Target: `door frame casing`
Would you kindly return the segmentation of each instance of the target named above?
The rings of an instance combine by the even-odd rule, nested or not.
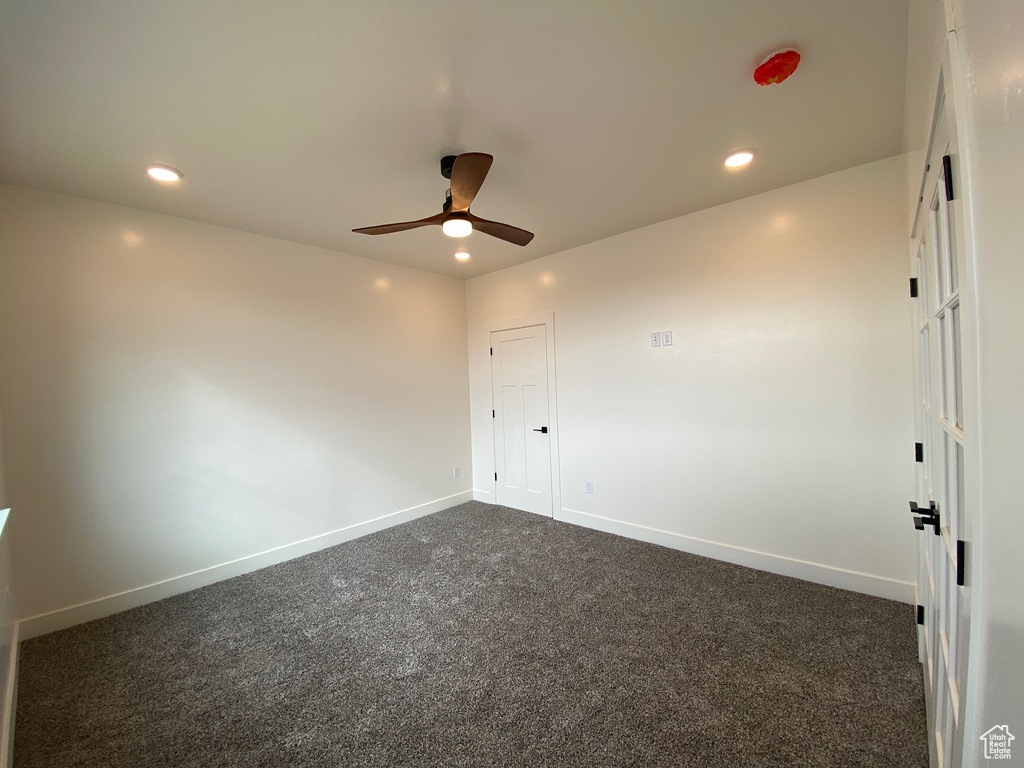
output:
[[[553,519],[561,519],[561,505],[559,459],[559,434],[557,410],[555,357],[554,316],[553,310],[488,323],[487,338],[489,343],[492,333],[534,326],[545,326],[547,391],[548,399],[550,455],[551,515]],[[489,368],[491,410],[496,408],[493,395],[493,371]],[[494,430],[494,422],[493,417],[490,423],[490,442],[493,462]],[[492,475],[491,485],[492,500],[497,501],[497,484]]]

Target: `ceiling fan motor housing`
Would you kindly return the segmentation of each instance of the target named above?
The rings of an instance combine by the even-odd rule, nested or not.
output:
[[[449,155],[441,158],[441,173],[444,178],[450,180],[451,178],[454,165],[458,155]]]

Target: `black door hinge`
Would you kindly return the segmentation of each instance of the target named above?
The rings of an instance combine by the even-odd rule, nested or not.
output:
[[[918,298],[918,278],[910,278],[910,294],[911,298]]]
[[[490,355],[493,356],[493,347],[491,347],[490,350]]]
[[[965,542],[962,540],[957,540],[956,545],[956,582],[958,586],[965,586],[966,559],[965,554]]]
[[[919,463],[924,462],[924,447],[923,443],[915,442],[915,461]]]
[[[951,158],[949,155],[945,155],[942,160],[943,164],[943,171],[945,186],[945,192],[946,200],[950,201],[954,200],[954,196],[952,175]]]
[[[496,418],[496,413],[494,409],[492,409],[492,418]]]
[[[497,473],[494,473],[494,478],[496,482],[498,480],[498,476]]]
[[[924,625],[924,617],[925,609],[923,605],[916,605],[916,621],[918,625]]]

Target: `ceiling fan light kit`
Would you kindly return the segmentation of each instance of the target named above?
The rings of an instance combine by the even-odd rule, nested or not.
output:
[[[456,213],[450,215],[442,224],[442,230],[446,236],[455,238],[459,238],[467,236],[472,232],[473,228],[471,222],[466,216]]]
[[[374,235],[386,234],[439,224],[445,234],[452,237],[465,237],[475,230],[520,246],[528,244],[535,236],[531,232],[506,224],[481,218],[471,213],[469,208],[485,179],[494,158],[489,154],[473,152],[446,156],[441,159],[441,175],[451,182],[441,213],[419,220],[354,229],[355,233]]]

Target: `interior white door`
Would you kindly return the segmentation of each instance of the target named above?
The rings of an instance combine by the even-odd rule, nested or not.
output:
[[[971,426],[965,423],[963,362],[965,346],[971,342],[961,330],[966,306],[961,300],[961,283],[967,273],[961,189],[955,176],[957,151],[951,106],[940,91],[935,124],[915,230],[913,273],[917,282],[915,310],[917,389],[917,511],[914,520],[919,533],[918,570],[918,604],[919,646],[923,664],[932,765],[944,767],[961,765],[963,754],[963,698],[966,687],[967,645],[970,609],[965,560],[970,518],[964,495],[965,441]]]
[[[552,517],[551,453],[548,393],[547,344],[545,325],[534,326],[491,332],[492,394],[494,425],[496,503],[503,505]]]

